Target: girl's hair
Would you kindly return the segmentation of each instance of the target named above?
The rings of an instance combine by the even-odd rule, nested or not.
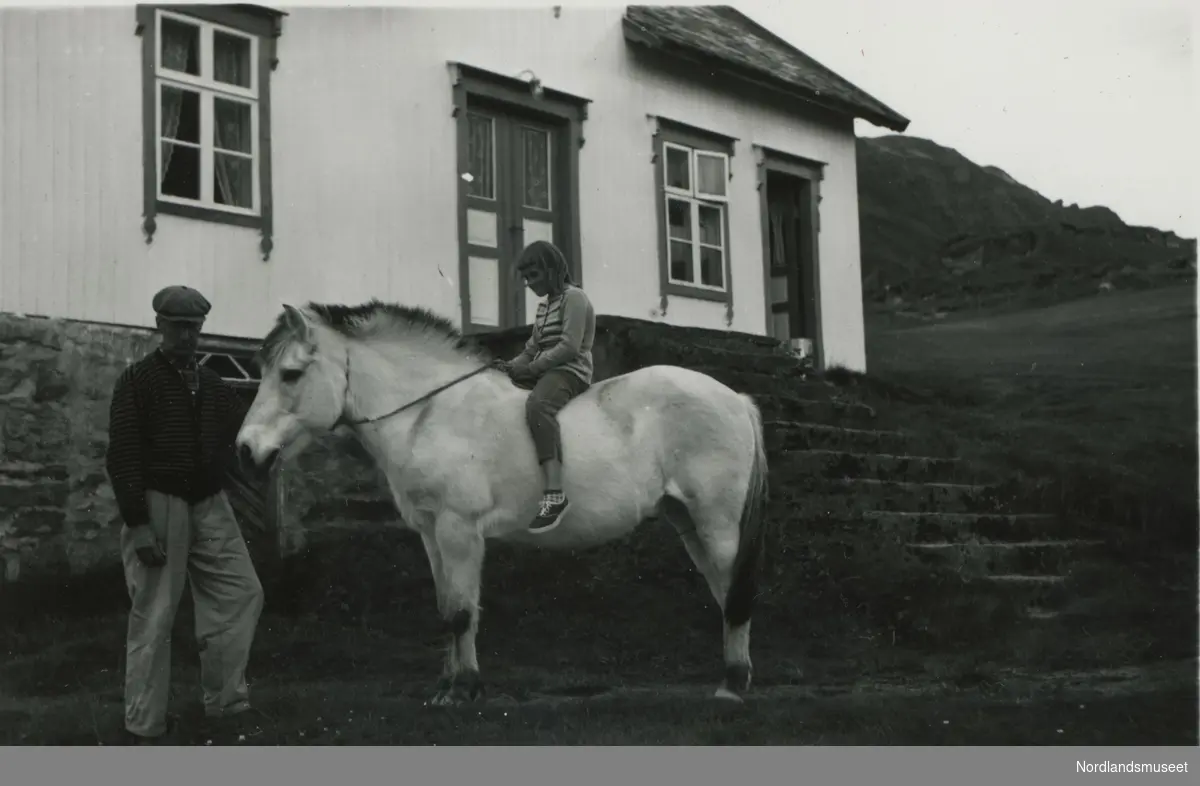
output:
[[[525,247],[519,256],[517,262],[518,269],[531,268],[539,269],[547,279],[553,292],[560,291],[572,282],[569,266],[564,255],[553,243],[543,240],[536,240]]]

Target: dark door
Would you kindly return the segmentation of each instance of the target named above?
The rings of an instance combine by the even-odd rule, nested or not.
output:
[[[558,127],[513,113],[505,108],[485,104],[471,106],[467,113],[467,194],[464,221],[466,225],[466,264],[462,277],[465,325],[468,331],[494,330],[532,323],[536,302],[516,273],[514,262],[523,247],[538,238],[558,243],[567,206],[556,168],[564,135]]]
[[[799,236],[800,228],[799,179],[776,172],[770,172],[767,179],[768,195],[767,203],[768,213],[771,287],[770,312],[772,337],[784,341],[804,337],[804,323],[800,293]]]

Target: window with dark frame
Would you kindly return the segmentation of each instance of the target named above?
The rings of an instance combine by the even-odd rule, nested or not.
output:
[[[137,6],[139,32],[143,37],[143,99],[146,236],[150,243],[156,230],[155,215],[160,213],[261,229],[264,259],[272,248],[269,81],[274,59],[279,14],[260,7],[243,5],[169,6]]]
[[[656,207],[658,211],[660,280],[664,314],[669,295],[726,303],[726,324],[732,321],[732,295],[729,217],[731,163],[733,152],[733,139],[657,117],[655,170]]]

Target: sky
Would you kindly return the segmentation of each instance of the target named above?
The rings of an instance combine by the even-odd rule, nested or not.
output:
[[[729,3],[911,120],[905,135],[923,137],[953,148],[980,165],[993,165],[1052,200],[1111,207],[1129,224],[1154,226],[1190,237],[1197,236],[1197,184],[1200,179],[1198,93],[1200,86],[1195,46],[1200,6],[1192,0],[959,0],[733,0]],[[862,137],[894,133],[858,120],[857,131]]]

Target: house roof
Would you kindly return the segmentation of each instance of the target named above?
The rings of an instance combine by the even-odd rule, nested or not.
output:
[[[737,10],[728,6],[637,6],[627,6],[624,21],[626,38],[631,42],[674,55],[718,62],[727,71],[780,89],[801,99],[900,132],[907,128],[909,120],[856,86],[827,68]]]

